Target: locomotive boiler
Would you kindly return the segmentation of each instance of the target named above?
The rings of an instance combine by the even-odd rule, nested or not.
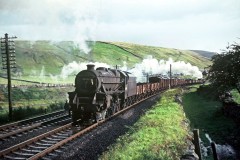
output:
[[[132,96],[136,94],[136,77],[130,77],[129,73],[116,69],[112,69],[101,67],[94,69],[95,66],[91,64],[92,65],[87,65],[87,69],[80,72],[76,75],[75,82],[75,91],[69,93],[69,104],[71,108],[72,112],[72,118],[74,123],[78,121],[83,122],[91,120],[96,121],[102,120],[111,115],[115,113],[121,109],[124,108],[127,98]]]

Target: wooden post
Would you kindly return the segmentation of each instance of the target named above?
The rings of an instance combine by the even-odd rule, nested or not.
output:
[[[211,144],[213,155],[214,160],[219,160],[219,159],[217,155],[216,145],[215,142],[211,142]]]
[[[168,88],[171,88],[172,75],[172,65],[170,63],[170,87]]]
[[[8,42],[9,40],[7,32],[5,35],[5,47],[6,61],[6,65],[8,80],[8,94],[9,110],[9,121],[12,121],[12,103],[11,88],[11,72],[10,59],[9,46]]]
[[[149,83],[149,73],[147,73],[147,77],[146,82]]]
[[[3,69],[7,69],[8,83],[8,92],[9,110],[9,121],[12,121],[12,103],[11,86],[11,68],[16,68],[15,63],[15,49],[11,43],[12,42],[14,41],[10,40],[17,37],[8,37],[8,34],[6,33],[4,38],[1,38],[1,50],[3,51],[2,55]]]
[[[195,151],[199,158],[199,160],[202,160],[201,151],[199,139],[199,130],[198,129],[194,129],[193,131],[194,135],[194,139]]]

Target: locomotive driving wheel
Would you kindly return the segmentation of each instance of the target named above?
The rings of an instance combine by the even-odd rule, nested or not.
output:
[[[107,117],[108,117],[118,112],[119,110],[120,112],[120,105],[119,100],[114,101],[116,102],[111,101],[111,105],[107,111]]]

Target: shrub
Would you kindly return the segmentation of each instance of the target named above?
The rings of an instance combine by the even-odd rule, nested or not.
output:
[[[19,107],[13,108],[13,121],[16,121],[24,119],[35,116],[48,113],[53,112],[57,110],[63,109],[64,103],[62,102],[57,102],[59,103],[52,104],[47,107],[40,106],[40,107],[23,106]],[[7,112],[2,112],[0,115],[0,124],[4,124],[4,123],[8,122],[8,112],[6,111]]]

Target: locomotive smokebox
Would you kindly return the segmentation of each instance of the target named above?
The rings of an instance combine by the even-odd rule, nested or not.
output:
[[[91,64],[88,64],[87,66],[87,70],[94,70],[95,65]]]

